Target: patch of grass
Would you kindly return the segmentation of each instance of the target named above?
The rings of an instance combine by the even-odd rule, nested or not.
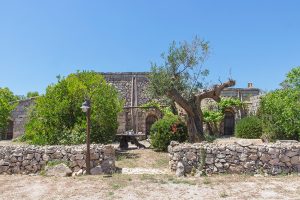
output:
[[[139,155],[138,155],[134,153],[129,153],[119,152],[121,153],[117,153],[116,160],[117,166],[123,168],[121,167],[125,167],[132,168],[137,167],[139,160],[138,162]]]
[[[152,164],[152,168],[161,168],[168,167],[169,163],[169,159],[166,157],[162,157],[158,159]]]
[[[51,161],[48,161],[46,165],[50,167],[55,166],[60,164],[64,164],[68,166],[71,164],[67,161],[55,160]]]
[[[110,191],[108,193],[109,196],[113,196],[114,194],[114,192]]]
[[[204,178],[203,183],[204,184],[209,185],[207,184],[211,184],[211,183],[210,179],[206,178]]]
[[[171,182],[174,184],[183,184],[192,185],[196,185],[196,182],[191,180],[185,179],[175,179]]]
[[[157,180],[156,179],[154,175],[146,174],[142,174],[140,178],[140,180],[148,180],[153,182]]]
[[[123,187],[119,184],[115,183],[112,185],[112,189],[115,190],[117,190]]]
[[[222,198],[227,198],[229,195],[225,192],[227,191],[224,191],[222,192],[218,195]]]

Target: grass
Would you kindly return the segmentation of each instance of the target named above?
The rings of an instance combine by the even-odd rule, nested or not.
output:
[[[211,184],[211,183],[210,179],[206,178],[204,178],[203,183],[204,184],[209,185],[207,184]]]
[[[164,169],[168,169],[169,165],[169,160],[168,153],[164,152],[156,152],[150,149],[144,149],[142,150],[134,150],[122,152],[118,152],[117,155],[116,162],[116,166],[120,168],[149,168]]]
[[[229,195],[225,192],[227,191],[223,191],[218,195],[222,198],[227,198]]]
[[[140,175],[140,180],[143,181],[147,181],[152,183],[165,184],[171,183],[174,184],[183,184],[192,185],[196,185],[196,181],[188,179],[183,178],[183,179],[175,177],[174,175],[152,175],[142,174],[144,175]]]
[[[55,166],[60,164],[64,164],[68,166],[69,166],[69,162],[68,161],[54,160],[52,161],[48,161],[46,165],[49,167]]]

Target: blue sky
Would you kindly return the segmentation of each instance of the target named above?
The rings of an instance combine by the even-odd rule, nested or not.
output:
[[[0,87],[8,87],[17,94],[25,94],[29,91],[38,91],[43,93],[47,85],[56,82],[56,75],[65,75],[82,69],[108,72],[131,71],[149,71],[151,61],[160,62],[160,54],[165,51],[173,40],[180,41],[185,40],[190,41],[196,35],[210,42],[212,52],[206,66],[211,72],[209,78],[212,82],[225,81],[230,75],[237,80],[237,87],[245,87],[248,82],[253,82],[255,86],[265,90],[271,90],[279,87],[278,84],[283,80],[286,73],[293,67],[300,65],[300,16],[299,11],[300,1],[294,0],[207,0],[172,0],[130,0],[122,1],[60,0],[42,1],[0,0]]]

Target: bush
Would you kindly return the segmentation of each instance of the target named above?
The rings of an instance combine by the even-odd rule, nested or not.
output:
[[[1,133],[5,133],[7,129],[8,121],[10,117],[11,113],[11,111],[15,108],[16,104],[17,103],[12,103],[17,100],[16,96],[7,88],[1,88],[0,86],[0,140],[1,138]]]
[[[258,117],[252,116],[251,117],[247,117],[242,119],[236,124],[235,135],[236,137],[240,138],[244,138],[251,139],[260,138],[262,134],[262,125],[261,121]]]
[[[169,114],[166,115],[161,119],[155,122],[151,128],[151,134],[150,136],[151,140],[151,144],[156,150],[165,151],[166,151],[171,141],[175,141],[182,142],[186,141],[188,137],[186,124],[180,120],[179,116],[175,115],[169,113]]]
[[[118,94],[114,87],[106,83],[102,75],[94,72],[78,72],[65,78],[59,78],[57,83],[47,87],[46,94],[36,99],[35,104],[30,113],[30,117],[29,121],[26,125],[25,138],[29,143],[44,145],[48,144],[52,145],[59,144],[79,144],[85,142],[86,126],[86,117],[80,108],[86,97],[89,97],[91,101],[91,142],[96,143],[108,143],[113,142],[118,125],[117,120],[117,116],[123,106],[118,97]]]
[[[260,103],[259,113],[260,119],[261,117],[263,123],[263,127],[264,137],[272,141],[279,139],[288,139],[299,140],[300,136],[300,89],[293,89],[287,88],[289,89],[283,89],[274,91],[269,93],[263,97]]]

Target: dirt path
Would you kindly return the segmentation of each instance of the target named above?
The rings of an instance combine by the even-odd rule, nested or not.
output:
[[[299,176],[266,177],[236,176],[228,175],[200,178],[186,178],[180,179],[170,175],[127,175],[117,174],[108,178],[101,176],[88,176],[72,178],[60,178],[37,176],[31,176],[13,175],[15,176],[3,175],[0,176],[0,200],[15,199],[20,199],[24,200],[29,199],[123,199],[133,200],[138,199],[153,199],[157,200],[174,199],[251,199],[300,199],[300,180]]]

